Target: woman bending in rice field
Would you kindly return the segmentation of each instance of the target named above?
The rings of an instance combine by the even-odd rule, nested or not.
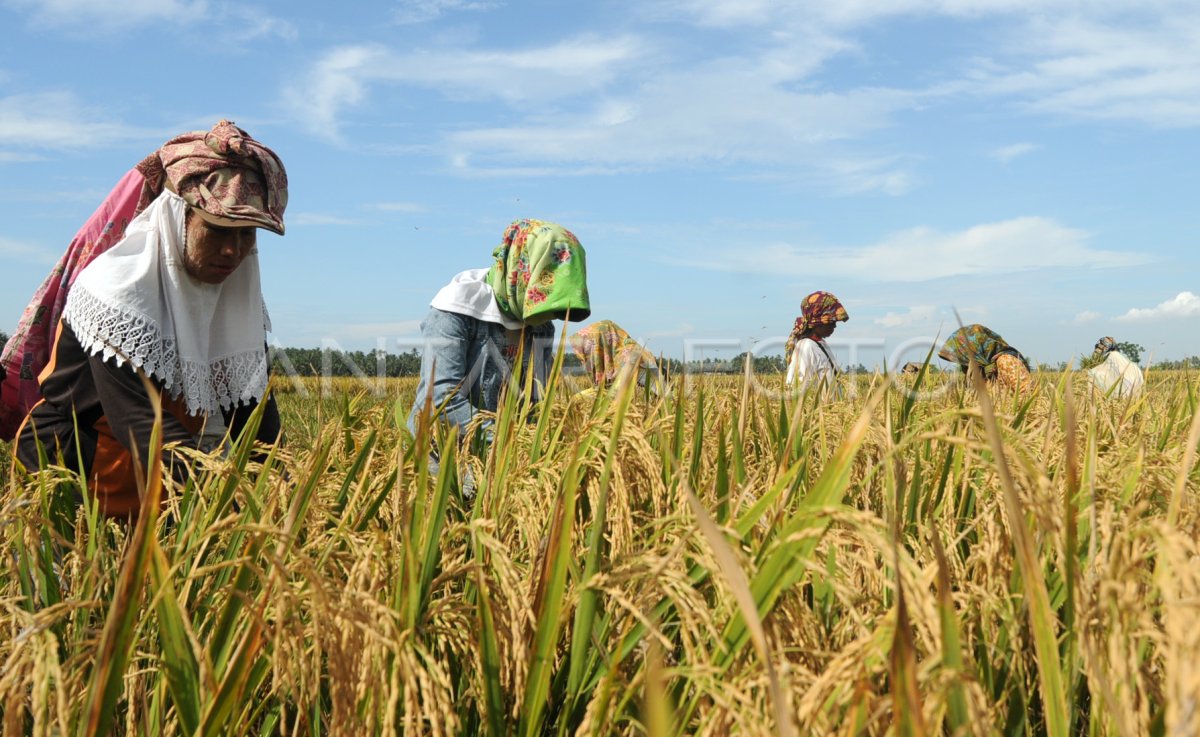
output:
[[[533,400],[539,399],[553,366],[555,330],[550,321],[557,319],[583,321],[590,315],[584,249],[574,234],[556,223],[524,218],[509,224],[493,254],[493,266],[460,272],[436,294],[420,327],[425,344],[419,383],[407,427],[415,434],[419,417],[428,405],[438,418],[459,428],[460,438],[477,412],[497,410],[500,393],[514,371],[517,355],[523,356],[521,369],[533,371]]]
[[[1028,360],[1016,349],[1007,343],[1000,335],[980,324],[972,324],[960,328],[949,336],[938,355],[944,360],[958,364],[965,374],[973,361],[987,382],[1013,390],[1025,391],[1032,387],[1032,377]]]
[[[607,387],[615,391],[635,376],[639,386],[648,387],[655,396],[662,393],[663,381],[654,357],[624,330],[611,320],[602,320],[586,327],[568,338],[571,348],[582,364],[585,374],[593,381],[595,389]]]
[[[1125,356],[1118,348],[1117,343],[1113,337],[1105,336],[1098,340],[1094,348],[1094,355],[1100,360],[1098,364],[1089,369],[1088,373],[1095,387],[1106,396],[1115,397],[1136,397],[1142,393],[1145,383],[1144,375],[1138,365]]]
[[[146,463],[156,419],[150,391],[162,392],[162,441],[172,445],[161,458],[177,481],[186,481],[191,465],[173,446],[209,451],[223,445],[228,432],[239,434],[260,402],[266,402],[255,439],[272,444],[280,437],[280,420],[273,398],[267,398],[268,366],[266,347],[267,315],[261,290],[256,232],[262,228],[283,235],[287,187],[286,171],[275,153],[226,120],[209,130],[183,134],[169,141],[125,176],[78,236],[30,306],[3,358],[11,370],[3,394],[4,420],[25,413],[16,432],[16,458],[29,472],[38,470],[43,461],[72,468],[87,479],[87,489],[106,516],[133,518],[141,510],[135,457]]]

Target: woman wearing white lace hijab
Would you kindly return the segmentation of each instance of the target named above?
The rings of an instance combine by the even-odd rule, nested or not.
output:
[[[17,457],[27,469],[37,469],[41,456],[82,472],[106,515],[135,517],[140,509],[133,456],[146,459],[154,418],[143,375],[163,394],[163,442],[206,450],[206,437],[224,438],[226,429],[237,435],[267,391],[266,331],[270,328],[261,290],[256,244],[258,227],[283,234],[282,214],[286,203],[286,173],[275,154],[233,125],[223,120],[210,131],[184,134],[159,149],[160,192],[128,225],[123,238],[81,270],[66,300],[51,357],[40,378],[42,400],[31,410],[16,439]],[[273,400],[267,401],[257,438],[265,442],[277,441],[281,426]],[[187,463],[170,452],[163,455],[177,481],[187,477]],[[146,180],[154,186],[153,171]]]

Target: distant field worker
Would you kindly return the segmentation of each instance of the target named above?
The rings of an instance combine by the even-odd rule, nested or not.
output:
[[[658,395],[662,392],[662,380],[655,358],[625,331],[612,321],[604,320],[588,326],[568,338],[571,348],[582,364],[585,372],[591,379],[596,387],[610,387],[615,390],[636,374],[636,380],[640,386],[649,387],[653,394]]]
[[[1113,337],[1106,336],[1099,339],[1095,346],[1094,355],[1104,358],[1099,364],[1089,369],[1088,373],[1095,386],[1107,396],[1118,397],[1134,397],[1140,395],[1144,388],[1145,380],[1141,369],[1117,349],[1117,343]]]
[[[1032,377],[1028,361],[1021,353],[1007,343],[995,332],[980,324],[972,324],[960,328],[950,335],[938,355],[944,360],[958,364],[965,374],[972,359],[987,381],[1011,389],[1023,391],[1032,387]]]
[[[417,419],[430,398],[439,417],[463,430],[479,411],[496,411],[501,390],[512,373],[518,352],[523,355],[523,369],[533,371],[535,399],[539,396],[553,366],[555,329],[550,323],[554,319],[585,320],[591,315],[586,279],[585,251],[575,235],[556,223],[526,218],[510,223],[493,255],[492,267],[462,271],[435,295],[421,327],[425,345],[419,382],[407,426],[415,432]]]
[[[817,291],[804,298],[801,308],[801,315],[795,319],[794,325],[785,345],[785,353],[788,358],[786,385],[790,387],[806,388],[811,385],[822,386],[825,391],[835,391],[835,381],[840,372],[832,352],[824,341],[835,332],[837,323],[849,320],[848,314],[842,304],[829,292]]]
[[[133,453],[145,464],[155,417],[143,376],[163,394],[162,442],[197,449],[221,444],[227,427],[238,434],[268,388],[265,314],[255,236],[260,227],[282,235],[288,185],[284,168],[275,153],[226,120],[209,130],[187,133],[170,140],[125,177],[89,222],[116,223],[124,235],[98,256],[91,241],[76,239],[62,263],[80,268],[73,284],[46,283],[67,292],[38,386],[40,397],[17,432],[16,455],[25,469],[37,470],[43,451],[51,464],[62,464],[83,474],[104,515],[134,517],[140,509]],[[15,339],[27,342],[42,329],[55,301],[44,284]],[[272,398],[266,406],[257,439],[273,443],[280,435],[279,415]],[[188,462],[168,449],[161,457],[177,480],[187,479]]]

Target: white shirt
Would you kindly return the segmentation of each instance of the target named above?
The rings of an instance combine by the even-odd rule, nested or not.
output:
[[[1100,391],[1113,397],[1134,397],[1141,393],[1144,387],[1145,380],[1140,368],[1118,351],[1110,351],[1104,361],[1089,370],[1090,377],[1095,385]]]
[[[834,388],[838,368],[824,343],[810,338],[803,338],[796,342],[787,370],[786,385],[805,388],[812,383],[823,384],[829,389]]]
[[[431,307],[444,311],[476,318],[487,322],[498,323],[511,330],[517,330],[525,326],[523,322],[510,318],[501,311],[491,288],[486,281],[489,268],[467,270],[456,274],[449,283],[438,292],[430,303]]]

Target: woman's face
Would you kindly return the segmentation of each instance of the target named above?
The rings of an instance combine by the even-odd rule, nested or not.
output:
[[[233,274],[256,245],[256,228],[252,226],[246,227],[227,227],[211,224],[189,210],[186,216],[184,266],[189,275],[201,282],[209,284],[220,284]]]
[[[816,326],[812,329],[812,332],[815,337],[819,339],[824,339],[830,337],[833,333],[836,327],[836,322],[832,322],[828,323],[823,323]]]

